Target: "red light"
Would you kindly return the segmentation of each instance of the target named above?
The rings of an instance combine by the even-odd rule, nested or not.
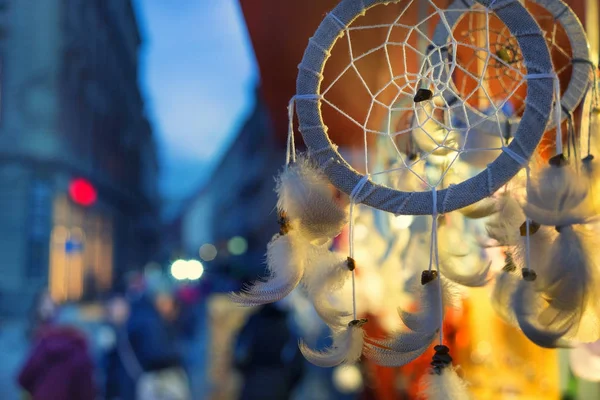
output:
[[[92,184],[88,181],[82,178],[76,178],[71,181],[69,187],[69,194],[73,202],[80,205],[85,206],[91,206],[96,202],[97,198],[97,194],[96,190]]]

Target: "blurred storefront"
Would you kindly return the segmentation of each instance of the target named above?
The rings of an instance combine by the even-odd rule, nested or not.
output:
[[[108,290],[129,269],[141,267],[154,256],[152,252],[158,247],[159,223],[156,216],[158,204],[157,180],[158,168],[153,133],[144,113],[144,105],[137,83],[138,55],[141,39],[130,1],[116,2],[85,2],[70,0],[35,4],[13,1],[3,1],[0,11],[4,34],[0,39],[1,72],[0,77],[0,250],[3,258],[0,264],[0,314],[19,314],[30,305],[31,296],[47,285],[57,300],[76,300],[82,295],[84,276],[94,276],[99,290]]]

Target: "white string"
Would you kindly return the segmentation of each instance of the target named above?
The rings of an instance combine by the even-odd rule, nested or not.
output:
[[[288,136],[287,140],[286,163],[286,169],[290,162],[296,162],[296,155],[294,137],[294,122],[295,100],[293,96],[288,105]]]
[[[349,221],[349,257],[354,260],[354,208],[357,197],[367,183],[369,179],[369,175],[367,174],[361,178],[352,191],[349,197],[350,198]],[[355,273],[356,267],[352,271],[352,293],[353,315],[353,319],[356,320],[357,318],[356,294],[355,279]]]
[[[437,204],[437,191],[435,185],[432,189],[432,232],[431,237],[430,258],[429,271],[431,272],[434,258],[437,274],[437,282],[439,289],[439,313],[440,317],[439,340],[439,344],[443,345],[443,332],[444,310],[443,298],[442,277],[440,270],[439,260],[439,256],[437,222],[438,217]]]
[[[323,98],[321,95],[313,94],[297,94],[290,99],[287,109],[288,113],[288,132],[286,154],[286,168],[292,162],[296,162],[296,153],[294,131],[294,124],[295,108],[296,100],[313,100],[317,101]]]

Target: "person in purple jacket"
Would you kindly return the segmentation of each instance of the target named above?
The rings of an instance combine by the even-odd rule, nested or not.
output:
[[[19,384],[29,395],[32,400],[94,400],[96,396],[96,390],[94,382],[93,362],[90,358],[85,337],[75,329],[67,327],[49,327],[40,332],[38,339],[18,377]]]

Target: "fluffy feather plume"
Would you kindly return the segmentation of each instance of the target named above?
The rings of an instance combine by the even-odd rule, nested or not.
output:
[[[598,293],[597,265],[595,261],[595,257],[598,242],[592,233],[585,231],[583,227],[566,226],[560,229],[560,233],[554,241],[547,266],[538,276],[536,283],[537,290],[542,293],[546,306],[540,314],[538,318],[541,324],[548,327],[568,325],[573,327],[568,336],[581,341],[593,341],[597,339],[599,334],[596,310],[599,298]],[[585,329],[580,329],[580,324],[585,315]],[[586,313],[587,308],[594,311]]]
[[[303,283],[317,313],[325,323],[331,327],[338,327],[347,325],[351,312],[340,310],[332,305],[330,299],[331,295],[340,289],[351,275],[351,268],[354,268],[353,261],[337,253],[326,250],[319,253],[306,269]],[[348,265],[352,262],[352,266]]]
[[[299,283],[303,275],[305,266],[305,262],[302,256],[302,252],[299,247],[299,242],[295,233],[291,232],[286,235],[275,235],[267,247],[267,276],[262,279],[244,287],[242,291],[238,293],[231,293],[230,298],[237,303],[243,306],[254,306],[261,305],[278,301],[287,296]]]
[[[492,198],[485,198],[480,201],[473,204],[469,206],[462,208],[458,210],[461,214],[468,218],[473,219],[478,219],[488,217],[498,212],[497,207],[497,201]]]
[[[467,400],[472,398],[468,390],[467,385],[457,374],[454,366],[447,366],[441,370],[440,374],[433,372],[424,376],[421,383],[422,387],[421,392],[421,397],[427,400]]]
[[[377,346],[370,343],[366,343],[364,349],[364,355],[369,359],[378,365],[388,367],[399,367],[407,364],[413,361],[422,355],[428,348],[431,342],[430,342],[423,346],[411,351],[403,352]]]
[[[550,326],[543,326],[539,323],[538,318],[543,307],[543,298],[535,293],[532,282],[520,281],[512,298],[512,307],[519,326],[528,339],[541,347],[548,348],[562,347],[561,339],[573,326],[573,320],[564,319]]]
[[[524,211],[527,217],[543,225],[552,226],[564,226],[585,223],[589,217],[589,212],[584,201],[588,190],[588,186],[585,178],[581,176],[575,167],[567,164],[563,161],[557,161],[558,165],[552,165],[542,169],[529,181],[527,189],[527,200],[524,206]]]
[[[494,288],[492,293],[491,302],[493,307],[500,317],[506,322],[515,325],[517,324],[514,311],[512,307],[511,300],[517,286],[521,280],[520,273],[517,273],[516,266],[513,265],[515,269],[508,270],[506,267],[496,276]]]
[[[525,220],[525,215],[518,201],[508,193],[504,191],[496,200],[496,208],[497,212],[491,220],[486,225],[487,232],[489,237],[495,240],[502,246],[512,245],[516,244],[520,237],[519,229]]]
[[[312,349],[303,342],[299,342],[299,348],[306,359],[313,364],[322,367],[333,367],[342,364],[351,364],[357,362],[360,358],[362,354],[365,334],[362,326],[367,320],[352,321],[346,328],[340,330],[334,331],[332,345],[328,348],[321,351]]]
[[[460,295],[454,286],[438,277],[422,286],[418,293],[420,308],[418,312],[407,312],[401,309],[398,310],[401,319],[408,329],[414,332],[423,333],[430,333],[435,332],[440,329],[446,306],[453,306],[457,304],[457,299]],[[440,300],[442,300],[443,307],[440,310]],[[440,283],[442,287],[440,292]]]
[[[326,240],[336,236],[347,222],[348,216],[346,210],[336,203],[333,194],[333,190],[325,175],[305,156],[299,155],[294,163],[289,165],[279,176],[276,180],[276,191],[278,195],[278,201],[277,206],[280,211],[284,212],[291,222],[299,221],[298,228],[301,234],[309,240]]]
[[[454,283],[468,287],[481,287],[487,285],[490,279],[488,277],[491,265],[491,261],[487,263],[481,263],[479,268],[473,271],[469,274],[462,273],[459,263],[455,260],[447,258],[440,261],[440,270],[443,276]]]

